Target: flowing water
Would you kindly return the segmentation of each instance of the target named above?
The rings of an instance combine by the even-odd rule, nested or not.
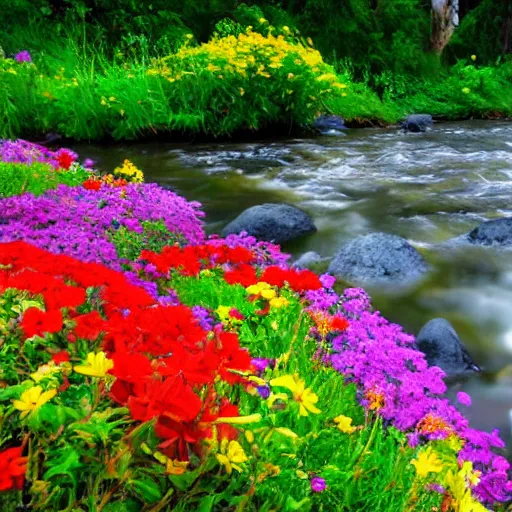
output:
[[[435,317],[445,317],[451,321],[477,363],[484,369],[483,373],[455,385],[451,393],[464,389],[473,396],[473,406],[465,411],[476,428],[499,427],[512,448],[512,252],[483,248],[452,247],[444,242],[466,233],[486,219],[512,215],[512,123],[472,121],[455,124],[441,124],[427,134],[407,134],[394,129],[369,129],[349,131],[346,137],[322,137],[245,143],[177,144],[150,143],[107,147],[82,145],[75,148],[82,156],[96,159],[102,168],[111,170],[127,157],[145,172],[146,179],[172,188],[190,200],[200,200],[207,214],[207,231],[217,232],[247,207],[266,202],[285,202],[299,206],[312,214],[319,233],[283,248],[296,256],[311,249],[325,256],[332,256],[339,246],[356,235],[379,231],[403,236],[423,252],[434,268],[428,279],[414,291],[390,294],[378,289],[370,290],[374,305],[390,320],[402,324],[407,331],[416,334],[424,323]]]

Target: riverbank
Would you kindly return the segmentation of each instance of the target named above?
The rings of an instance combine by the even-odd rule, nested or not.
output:
[[[19,137],[40,140],[50,133],[57,133],[66,140],[109,141],[146,140],[150,138],[185,139],[195,138],[263,137],[269,134],[292,135],[308,131],[319,114],[335,114],[344,118],[348,126],[381,126],[397,123],[411,113],[427,113],[444,120],[475,118],[504,118],[512,115],[512,62],[496,66],[480,66],[469,58],[429,79],[388,74],[378,95],[369,84],[355,81],[348,68],[341,72],[325,62],[318,51],[296,36],[281,29],[265,36],[249,29],[237,36],[214,37],[210,42],[199,45],[184,45],[177,53],[156,59],[134,59],[125,54],[110,58],[99,52],[82,55],[71,42],[59,41],[69,46],[52,46],[48,52],[18,53],[14,58],[0,59],[0,104],[2,115],[0,137]]]
[[[87,181],[75,187],[61,185],[35,195],[18,190],[1,199],[0,250],[0,328],[4,333],[0,397],[2,409],[0,467],[0,504],[6,512],[14,511],[23,502],[43,509],[125,510],[147,512],[164,508],[218,510],[243,504],[244,509],[313,510],[330,509],[427,510],[448,503],[453,510],[503,510],[510,494],[509,464],[500,453],[505,446],[496,432],[487,433],[472,429],[461,411],[472,404],[467,393],[457,393],[458,406],[448,403],[442,370],[428,365],[411,337],[371,308],[369,297],[362,289],[348,288],[336,293],[334,277],[291,268],[279,247],[241,235],[207,238],[203,232],[200,206],[154,184],[140,182],[144,174],[128,161],[108,175],[101,174],[90,161],[81,163],[71,150],[53,152],[18,142],[1,145],[6,165],[23,165],[39,174],[40,165],[51,166],[60,178],[88,172]]]

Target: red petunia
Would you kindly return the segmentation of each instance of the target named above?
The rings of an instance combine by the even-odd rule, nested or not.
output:
[[[63,325],[63,318],[60,310],[53,310],[46,312],[34,307],[33,307],[26,310],[23,316],[21,326],[27,337],[29,338],[36,335],[42,336],[46,333],[54,333],[60,331]]]
[[[101,317],[97,311],[92,312],[75,317],[76,325],[74,331],[75,335],[80,338],[92,341],[96,340],[102,331],[106,330],[106,322]]]
[[[0,491],[21,490],[23,489],[25,475],[27,467],[28,457],[22,457],[23,447],[15,447],[7,449],[0,453]]]

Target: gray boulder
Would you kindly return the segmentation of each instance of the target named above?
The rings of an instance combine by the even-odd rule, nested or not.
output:
[[[328,269],[329,273],[340,277],[351,283],[362,285],[404,285],[413,283],[424,275],[429,268],[422,255],[403,238],[398,236],[381,233],[374,233],[366,235],[362,235],[345,244],[335,256]]]
[[[441,318],[436,318],[431,320],[423,326],[418,335],[416,341],[417,348],[425,354],[429,366],[436,366],[440,368],[449,376],[470,372],[480,371],[480,368],[476,365],[461,341],[451,323],[445,319]]]
[[[480,245],[489,246],[493,245],[500,246],[512,246],[512,217],[508,217],[485,222],[481,224],[467,235],[469,242],[476,245]]]
[[[406,120],[402,124],[403,128],[407,131],[416,133],[421,132],[425,132],[429,129],[433,129],[433,120],[431,115],[425,114],[416,114],[412,115],[409,115]]]
[[[232,234],[238,234],[244,231],[260,240],[278,243],[280,244],[299,237],[314,233],[317,230],[310,216],[305,212],[293,206],[282,204],[276,204],[268,203],[266,204],[254,206],[244,211],[235,219],[224,228],[221,233],[223,237]]]
[[[341,134],[343,130],[348,130],[344,123],[344,119],[338,116],[334,115],[320,115],[315,121],[313,125],[314,129],[323,134],[329,134],[338,132]]]

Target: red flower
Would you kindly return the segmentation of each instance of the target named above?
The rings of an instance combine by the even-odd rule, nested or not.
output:
[[[308,270],[285,269],[275,266],[271,266],[266,269],[260,279],[260,280],[268,283],[272,285],[282,287],[287,282],[291,289],[297,292],[320,289],[322,286],[318,277],[315,273]]]
[[[101,181],[97,180],[93,178],[89,178],[89,179],[82,183],[82,185],[85,189],[97,191],[101,188]]]
[[[79,338],[80,338],[92,341],[96,340],[102,331],[106,330],[106,324],[97,311],[92,312],[75,317],[76,325],[73,333]]]
[[[63,325],[63,320],[61,310],[53,310],[46,312],[34,307],[31,307],[25,311],[21,324],[23,330],[28,338],[37,335],[42,336],[46,333],[54,333],[60,331]]]
[[[70,356],[68,351],[63,350],[56,353],[52,355],[52,361],[56,364],[58,365],[64,362],[69,362],[70,360]]]
[[[7,449],[0,453],[0,491],[18,490],[22,490],[23,488],[28,458],[22,456],[23,447],[15,447]]]
[[[64,150],[61,150],[58,155],[57,159],[60,167],[63,169],[69,169],[71,165],[74,161],[74,159],[73,155],[68,152]]]
[[[252,368],[250,355],[248,351],[240,347],[238,336],[233,333],[219,332],[217,341],[220,346],[219,355],[221,359],[218,369],[219,374],[223,380],[231,384],[243,382],[243,378],[229,370],[234,370],[242,372],[248,371]]]
[[[331,325],[331,329],[335,331],[342,331],[348,328],[349,327],[349,323],[347,319],[342,317],[336,316],[332,318]]]
[[[247,287],[258,282],[255,269],[251,265],[243,264],[238,267],[238,269],[224,272],[224,277],[225,281],[229,284],[240,284],[245,287]]]

